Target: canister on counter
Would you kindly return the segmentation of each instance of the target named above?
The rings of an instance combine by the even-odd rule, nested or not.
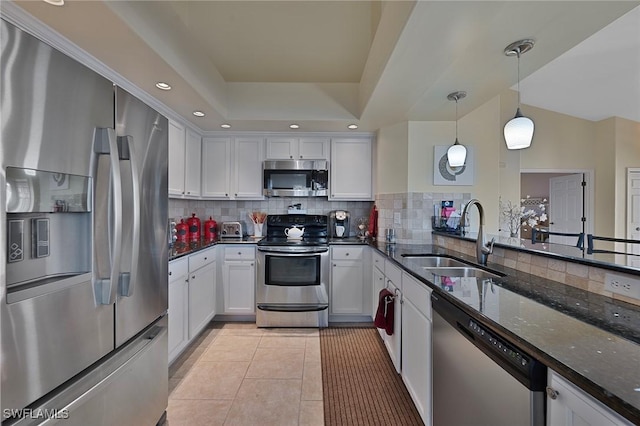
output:
[[[385,231],[385,239],[386,243],[392,244],[396,243],[396,238],[395,229],[391,228],[386,228]]]

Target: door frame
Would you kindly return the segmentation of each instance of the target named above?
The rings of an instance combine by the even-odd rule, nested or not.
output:
[[[636,173],[640,174],[640,168],[636,167],[628,167],[626,170],[626,201],[627,207],[625,225],[625,238],[632,239],[631,219],[632,215],[631,189],[630,185],[631,181],[631,176]],[[633,253],[633,244],[626,244],[626,252]]]
[[[584,228],[585,230],[585,234],[594,234],[595,214],[595,203],[594,184],[595,182],[593,169],[521,169],[519,174],[526,173],[555,173],[572,174],[583,173],[586,184],[584,205],[586,220]]]

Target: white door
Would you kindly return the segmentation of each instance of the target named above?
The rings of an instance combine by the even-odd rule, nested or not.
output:
[[[627,200],[628,211],[627,216],[627,239],[640,240],[640,169],[628,169]],[[640,255],[640,244],[627,244],[627,252]],[[636,256],[629,256],[629,266],[640,267],[640,257]]]
[[[578,233],[583,232],[583,224],[582,219],[584,215],[583,202],[583,174],[579,173],[549,179],[549,227],[550,232],[571,233]],[[577,241],[577,237],[552,236],[548,239],[550,243],[570,245],[576,245]]]

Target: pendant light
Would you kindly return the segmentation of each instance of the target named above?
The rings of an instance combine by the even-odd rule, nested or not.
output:
[[[459,167],[464,166],[466,159],[467,150],[465,146],[459,143],[458,138],[458,100],[466,97],[466,92],[462,91],[459,91],[451,93],[447,96],[447,100],[455,100],[456,104],[456,136],[454,144],[448,148],[447,153],[447,159],[450,167]]]
[[[514,118],[506,123],[504,129],[504,135],[506,143],[508,149],[522,149],[527,148],[531,145],[534,129],[534,122],[529,118],[522,115],[520,108],[520,56],[533,48],[535,42],[531,39],[523,39],[510,44],[504,50],[505,56],[517,56],[518,62],[518,77],[517,81],[518,103],[517,110]]]

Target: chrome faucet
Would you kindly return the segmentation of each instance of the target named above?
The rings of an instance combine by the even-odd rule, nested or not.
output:
[[[477,206],[479,214],[479,227],[476,242],[476,253],[478,262],[482,265],[486,266],[488,255],[492,253],[495,240],[493,237],[490,243],[486,243],[483,230],[485,222],[483,208],[478,199],[472,199],[464,207],[460,221],[460,227],[463,228],[466,226],[466,217],[468,209],[473,205]]]

